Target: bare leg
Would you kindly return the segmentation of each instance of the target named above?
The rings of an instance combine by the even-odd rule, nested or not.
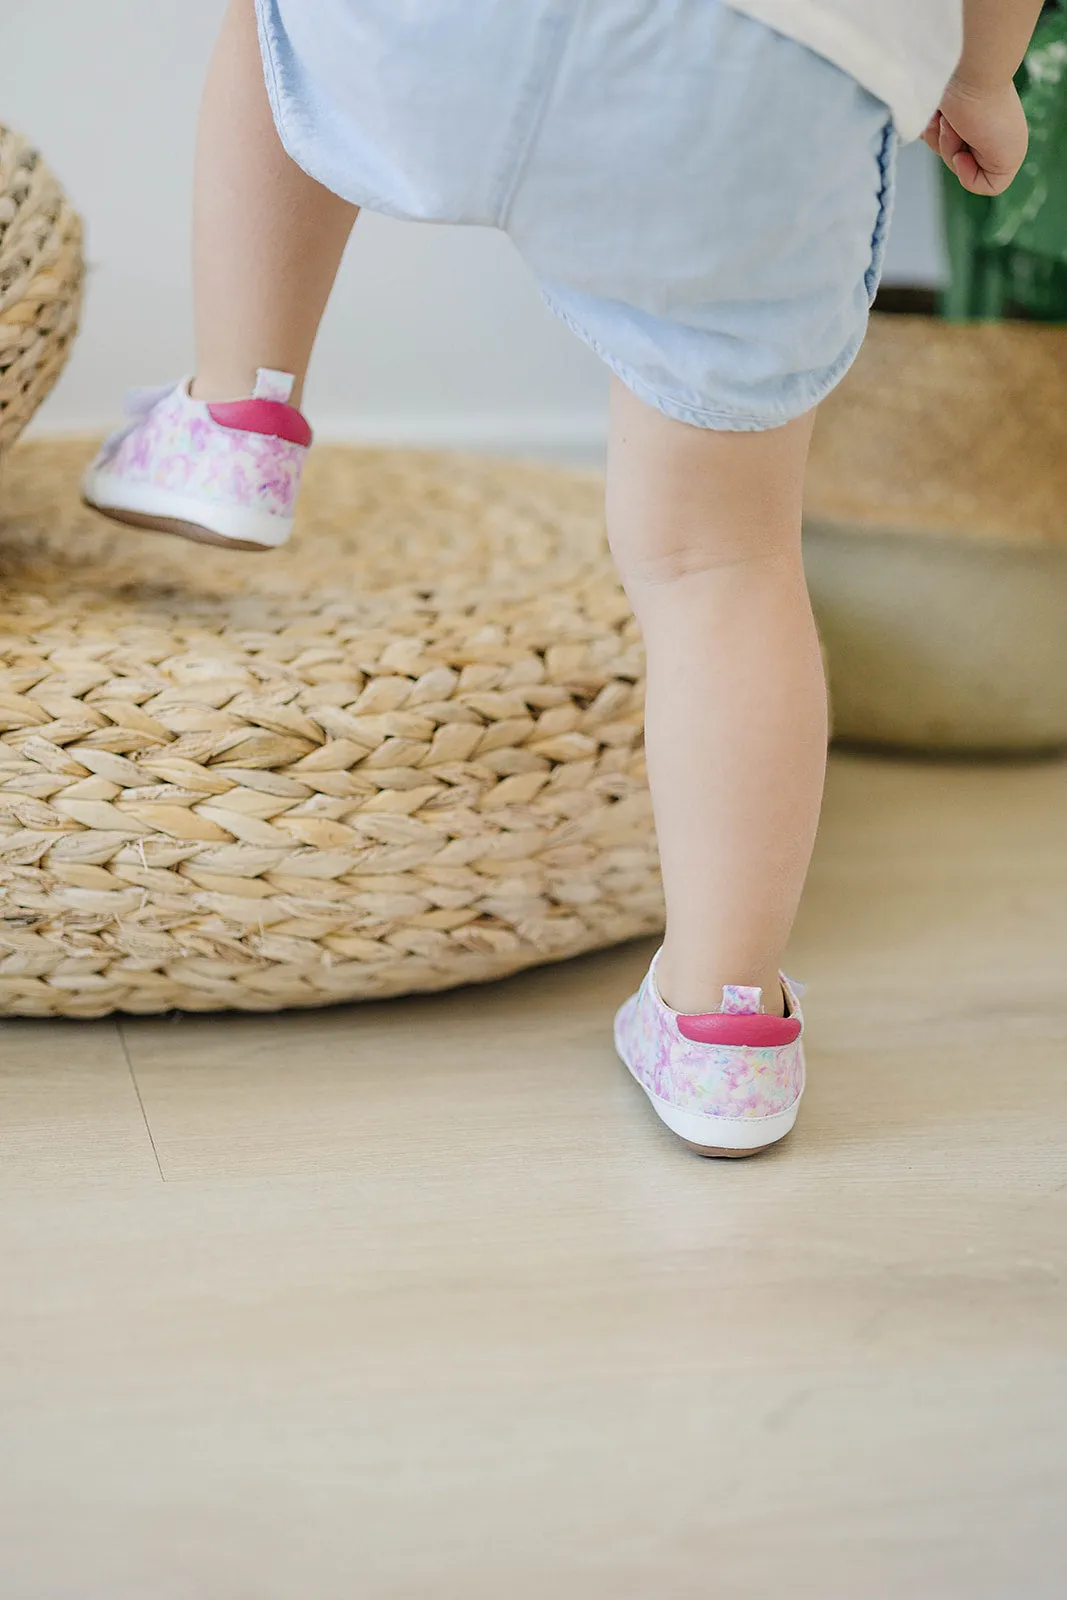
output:
[[[667,928],[659,975],[664,1000],[677,1011],[698,1012],[719,1008],[724,984],[760,985],[768,1011],[783,1009],[777,975],[809,865],[823,789],[827,727],[823,669],[801,561],[800,534],[802,485],[812,418],[764,433],[714,432],[680,424],[647,407],[618,383],[614,384],[608,484],[609,535],[623,581],[642,628],[648,657],[646,746],[667,903]]]
[[[298,403],[314,340],[357,210],[306,175],[285,153],[274,126],[265,87],[252,0],[231,0],[208,74],[199,124],[194,211],[194,267],[196,314],[197,370],[194,393],[200,399],[219,400],[251,394],[257,367],[273,367],[296,374],[294,402]]]

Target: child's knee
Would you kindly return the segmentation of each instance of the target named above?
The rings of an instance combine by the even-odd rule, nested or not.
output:
[[[811,428],[811,417],[762,433],[724,433],[699,429],[666,419],[617,386],[614,393],[607,499],[608,531],[615,558],[627,583],[664,584],[714,571],[799,560],[803,474]]]
[[[772,581],[801,570],[799,538],[748,541],[734,537],[717,537],[713,529],[702,534],[678,539],[664,538],[654,533],[646,539],[628,539],[621,546],[613,540],[613,549],[619,574],[629,593],[670,590],[681,585],[692,587],[703,580]]]

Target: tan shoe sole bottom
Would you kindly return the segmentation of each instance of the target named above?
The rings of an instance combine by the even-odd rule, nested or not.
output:
[[[681,1142],[694,1152],[704,1158],[742,1159],[758,1155],[783,1143],[783,1139],[774,1140],[762,1146],[744,1149],[707,1147],[682,1138]]]
[[[177,536],[196,543],[245,552],[264,553],[275,547],[252,542],[236,540],[217,534],[196,524],[167,517],[159,517],[137,512],[101,507],[83,496],[83,504],[88,508],[113,521],[146,530]]]

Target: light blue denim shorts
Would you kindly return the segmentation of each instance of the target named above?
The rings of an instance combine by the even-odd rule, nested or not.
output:
[[[506,231],[538,279],[546,302],[640,398],[683,422],[723,430],[759,430],[781,424],[811,408],[838,382],[859,349],[880,270],[892,194],[895,138],[886,106],[827,60],[716,0],[405,0],[256,0],[268,90],[279,135],[291,158],[328,188],[370,210],[408,219],[484,225]]]

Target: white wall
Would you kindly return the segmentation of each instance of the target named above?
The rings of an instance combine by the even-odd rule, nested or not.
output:
[[[68,372],[40,415],[38,426],[54,431],[101,428],[111,421],[125,386],[164,381],[190,365],[190,304],[187,257],[193,131],[200,82],[224,0],[13,0],[6,0],[0,43],[0,118],[23,131],[44,151],[87,220],[92,274],[84,328]],[[542,307],[536,290],[505,238],[479,230],[416,227],[368,216],[361,220],[323,329],[306,402],[322,436],[378,438],[582,456],[596,451],[603,436],[606,380],[601,364]],[[905,150],[887,274],[891,280],[930,281],[941,274],[932,172],[921,148]]]

